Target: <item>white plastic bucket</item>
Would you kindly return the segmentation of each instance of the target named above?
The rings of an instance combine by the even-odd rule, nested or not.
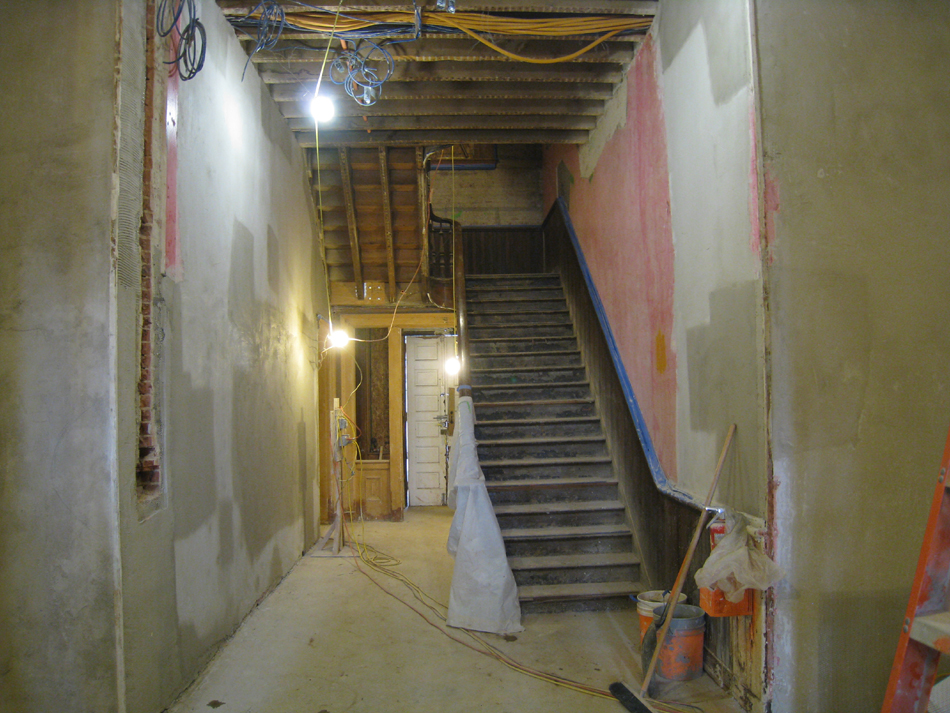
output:
[[[640,640],[641,644],[646,633],[653,620],[653,613],[655,609],[665,603],[669,597],[669,593],[659,590],[644,592],[637,596],[637,609],[639,617],[640,635]],[[685,603],[687,596],[680,592],[678,599],[679,604]]]

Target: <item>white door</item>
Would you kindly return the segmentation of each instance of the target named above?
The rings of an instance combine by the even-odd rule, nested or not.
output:
[[[454,355],[454,337],[436,336],[410,336],[406,337],[407,415],[408,506],[436,506],[445,504],[447,473],[447,454],[448,436],[446,430],[450,399],[449,391],[455,388],[457,377],[445,375],[444,360]]]

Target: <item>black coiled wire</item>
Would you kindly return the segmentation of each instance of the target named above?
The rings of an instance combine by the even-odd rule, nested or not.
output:
[[[252,11],[239,22],[249,21],[256,12],[260,9],[260,16],[255,20],[258,29],[256,43],[249,55],[242,76],[242,81],[252,58],[258,51],[274,48],[279,40],[286,23],[285,13],[281,5],[275,0],[262,0]]]
[[[182,81],[190,80],[203,68],[206,52],[206,30],[198,18],[195,0],[160,0],[156,10],[156,30],[161,37],[166,37],[174,33],[176,56],[165,64],[175,64]]]

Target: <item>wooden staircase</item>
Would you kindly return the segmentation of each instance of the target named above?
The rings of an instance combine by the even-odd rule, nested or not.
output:
[[[618,608],[634,605],[631,596],[640,593],[640,559],[619,493],[616,476],[558,275],[466,275],[466,298],[469,320],[470,370],[475,407],[478,453],[525,613]]]

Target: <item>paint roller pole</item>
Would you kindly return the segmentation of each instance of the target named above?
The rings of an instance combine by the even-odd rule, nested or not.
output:
[[[653,676],[660,653],[672,620],[677,600],[685,582],[686,575],[708,515],[708,509],[714,496],[723,467],[724,461],[737,426],[733,423],[729,429],[718,461],[712,483],[691,541],[676,578],[665,608],[662,624],[657,634],[656,646],[641,686],[641,695],[646,696]]]

